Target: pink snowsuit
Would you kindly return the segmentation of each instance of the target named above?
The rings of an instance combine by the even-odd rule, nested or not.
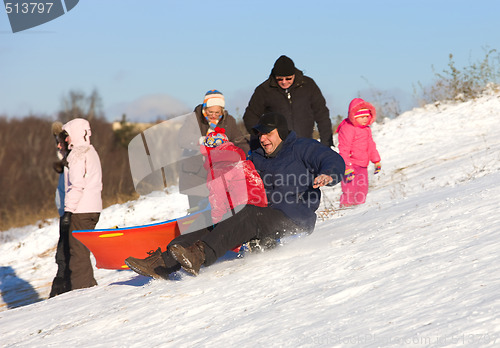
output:
[[[380,162],[380,156],[376,148],[376,144],[373,140],[371,130],[369,126],[376,120],[376,111],[373,105],[360,98],[354,98],[349,105],[348,117],[341,122],[336,131],[338,132],[339,152],[346,164],[346,170],[350,169],[354,169],[354,179],[348,183],[344,180],[341,185],[343,192],[340,199],[340,206],[347,206],[365,203],[368,190],[368,173],[367,168],[370,161],[374,163]],[[371,113],[368,124],[365,126],[360,125],[354,117],[355,113],[361,109],[368,109]]]

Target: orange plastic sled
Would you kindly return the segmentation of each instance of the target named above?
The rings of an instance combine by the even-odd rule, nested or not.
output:
[[[138,258],[144,258],[148,256],[148,251],[155,250],[160,246],[163,252],[171,240],[180,235],[182,231],[187,230],[194,221],[203,215],[204,210],[193,214],[160,223],[133,227],[89,230],[83,230],[73,231],[73,236],[84,244],[93,254],[96,260],[96,268],[120,270],[129,268],[124,262],[127,257],[132,256]]]

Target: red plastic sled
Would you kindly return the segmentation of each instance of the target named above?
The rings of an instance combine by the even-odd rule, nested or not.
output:
[[[84,244],[93,254],[96,259],[96,268],[121,270],[129,268],[124,262],[127,257],[132,256],[138,258],[144,258],[148,256],[148,251],[155,250],[159,247],[164,251],[169,242],[181,234],[181,231],[185,231],[200,217],[202,217],[205,210],[193,214],[160,223],[133,227],[122,228],[87,230],[83,230],[73,231],[73,236]]]

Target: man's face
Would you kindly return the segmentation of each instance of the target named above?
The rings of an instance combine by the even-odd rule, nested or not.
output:
[[[295,77],[295,75],[291,75],[289,76],[275,76],[275,78],[279,86],[283,89],[287,89],[293,84]]]
[[[279,137],[278,129],[273,129],[271,132],[267,133],[259,133],[259,137],[260,143],[266,154],[269,155],[273,153],[283,140]]]

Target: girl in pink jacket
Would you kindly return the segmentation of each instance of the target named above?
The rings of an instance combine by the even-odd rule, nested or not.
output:
[[[373,105],[360,98],[356,98],[351,101],[349,106],[348,117],[341,122],[337,129],[339,145],[339,153],[343,158],[346,165],[346,169],[344,179],[341,184],[343,192],[340,199],[340,206],[343,207],[365,203],[368,190],[368,175],[367,168],[371,160],[375,165],[375,175],[381,170],[381,159],[372,136],[371,130],[369,126],[376,120],[376,111]]]
[[[70,259],[69,266],[71,273],[71,289],[85,288],[97,285],[90,259],[90,251],[71,234],[75,230],[85,230],[94,229],[98,221],[102,207],[101,193],[102,189],[102,173],[100,159],[95,149],[90,143],[91,130],[89,122],[85,119],[77,118],[70,121],[63,126],[63,130],[66,134],[66,141],[71,151],[67,158],[68,166],[65,170],[65,181],[66,187],[64,215],[62,219],[66,219],[70,226],[69,236],[70,252]]]

